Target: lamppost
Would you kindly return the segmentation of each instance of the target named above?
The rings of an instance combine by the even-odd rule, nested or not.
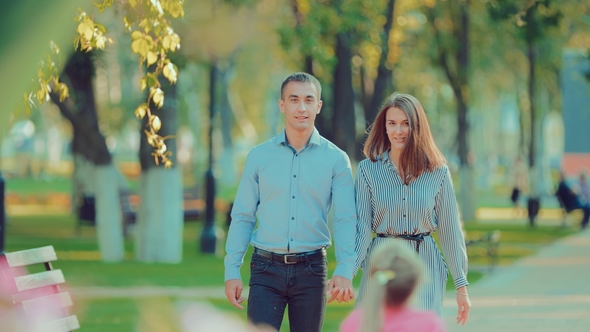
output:
[[[200,242],[200,249],[202,253],[215,253],[217,237],[215,227],[215,209],[214,205],[215,195],[215,181],[213,171],[213,146],[212,139],[214,112],[216,103],[215,94],[216,90],[217,66],[216,61],[212,59],[210,74],[210,114],[209,131],[208,135],[209,139],[208,152],[209,156],[208,165],[208,169],[205,176],[206,188],[206,196],[205,219],[204,227],[202,231]]]

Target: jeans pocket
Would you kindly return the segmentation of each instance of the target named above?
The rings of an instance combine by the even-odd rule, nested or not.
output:
[[[266,259],[255,256],[253,256],[251,262],[250,266],[250,270],[251,274],[260,273],[265,273],[269,266],[269,261]]]
[[[319,259],[307,262],[309,271],[314,275],[321,276],[327,276],[327,262],[325,258],[323,259]]]

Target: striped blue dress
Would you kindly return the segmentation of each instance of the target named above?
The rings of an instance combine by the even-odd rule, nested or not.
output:
[[[422,260],[425,269],[423,280],[414,296],[414,306],[424,310],[432,310],[440,314],[449,269],[456,288],[468,285],[466,277],[467,271],[467,259],[465,243],[460,223],[458,210],[450,173],[446,165],[431,172],[426,171],[408,185],[404,184],[394,165],[390,162],[387,150],[373,162],[369,159],[362,160],[358,166],[355,187],[358,219],[355,249],[357,254],[355,273],[361,268],[365,271],[370,271],[369,258],[374,247],[385,241],[398,241],[416,251],[416,242],[399,238],[373,237],[373,233],[392,235],[427,233],[438,232],[441,247],[444,254],[444,259],[432,236],[426,236],[419,248],[418,254]],[[363,273],[360,290],[357,299],[357,306],[361,303],[367,288],[368,273]]]

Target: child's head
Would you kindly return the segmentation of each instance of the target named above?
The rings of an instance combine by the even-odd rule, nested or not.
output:
[[[377,246],[372,252],[370,265],[372,270],[368,271],[371,275],[371,280],[363,304],[363,317],[361,323],[362,331],[380,331],[382,323],[382,309],[385,307],[393,308],[405,306],[408,302],[420,281],[422,273],[422,264],[416,252],[396,241],[387,241]]]
[[[405,305],[413,293],[420,280],[422,272],[422,267],[416,252],[394,241],[388,241],[375,248],[371,256],[372,266],[371,272],[372,284],[378,294],[383,294],[383,299],[385,306],[394,307]]]

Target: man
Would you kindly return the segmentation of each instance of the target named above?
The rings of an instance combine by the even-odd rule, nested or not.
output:
[[[291,331],[320,331],[324,316],[326,295],[330,294],[329,303],[333,300],[349,302],[354,296],[351,279],[356,256],[354,252],[356,225],[354,186],[349,158],[345,153],[320,135],[313,125],[322,105],[320,84],[316,78],[306,73],[295,73],[284,79],[281,88],[281,98],[278,103],[281,112],[285,117],[285,128],[279,135],[252,149],[247,157],[231,215],[232,219],[226,244],[225,271],[225,295],[236,308],[243,309],[242,283],[239,269],[243,262],[243,257],[250,243],[254,246],[249,286],[248,317],[253,324],[267,324],[279,330],[287,305]],[[334,205],[334,231],[337,265],[332,278],[326,285],[327,267],[325,248],[331,245],[331,237],[327,220],[331,205]]]

